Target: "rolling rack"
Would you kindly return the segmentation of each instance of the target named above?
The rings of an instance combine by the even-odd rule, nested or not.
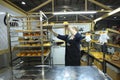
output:
[[[8,37],[10,55],[11,61],[12,75],[13,75],[12,80],[21,80],[25,79],[29,80],[37,78],[37,77],[45,74],[43,73],[51,68],[53,63],[52,64],[51,47],[51,35],[48,30],[48,28],[51,28],[51,26],[45,25],[43,24],[48,24],[48,19],[46,15],[41,11],[40,12],[36,14],[32,14],[25,16],[13,16],[9,15],[7,19]]]

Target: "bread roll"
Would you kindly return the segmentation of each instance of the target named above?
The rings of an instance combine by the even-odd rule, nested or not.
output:
[[[119,60],[120,59],[119,56],[113,55],[112,58],[112,60]]]

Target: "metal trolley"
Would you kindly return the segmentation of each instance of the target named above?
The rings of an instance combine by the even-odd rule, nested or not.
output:
[[[8,36],[9,49],[11,62],[10,63],[12,71],[13,78],[12,79],[12,80],[21,79],[25,79],[23,78],[27,77],[34,79],[36,76],[40,75],[44,75],[44,71],[49,70],[52,66],[53,62],[52,64],[51,48],[52,44],[51,43],[51,35],[48,30],[51,26],[45,25],[48,24],[48,19],[46,15],[41,11],[38,13],[34,14],[30,14],[26,16],[12,16],[8,14],[6,20],[7,20]]]

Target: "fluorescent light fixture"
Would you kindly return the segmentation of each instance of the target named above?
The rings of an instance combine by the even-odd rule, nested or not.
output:
[[[65,15],[78,14],[94,14],[98,12],[94,11],[75,11],[73,12],[55,12],[52,14],[57,15]]]
[[[93,21],[96,22],[102,19],[102,17],[100,17],[96,19]]]
[[[120,11],[120,7],[114,10],[107,14],[109,15],[109,16],[114,14]]]

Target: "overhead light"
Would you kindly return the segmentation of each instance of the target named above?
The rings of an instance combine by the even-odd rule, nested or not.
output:
[[[101,11],[104,11],[104,9],[101,9]]]
[[[114,10],[107,14],[109,15],[109,16],[114,14],[120,11],[120,7]]]
[[[91,15],[89,16],[93,18],[95,16]]]
[[[25,5],[26,4],[23,0],[21,3],[21,4]]]
[[[64,19],[66,18],[65,16]]]
[[[117,17],[114,17],[115,20]]]
[[[55,12],[52,14],[57,15],[63,15],[76,14],[94,14],[98,12],[94,11],[75,11],[73,12]]]

